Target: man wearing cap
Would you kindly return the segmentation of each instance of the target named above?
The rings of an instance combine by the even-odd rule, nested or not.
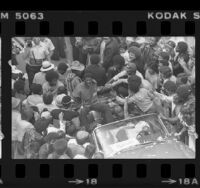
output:
[[[36,73],[33,80],[33,83],[43,85],[46,81],[45,76],[47,72],[54,70],[54,65],[48,61],[43,61],[42,63],[42,67],[40,68],[40,72]]]
[[[85,81],[79,84],[75,89],[73,93],[74,100],[75,99],[78,103],[82,104],[80,115],[81,126],[83,126],[87,128],[85,129],[89,129],[87,116],[89,113],[89,112],[93,110],[101,113],[104,117],[105,123],[108,123],[113,121],[113,118],[110,109],[108,105],[99,103],[98,97],[97,94],[97,84],[95,80],[93,78],[91,74],[87,73],[84,75]]]
[[[27,46],[25,49],[24,57],[24,61],[25,59],[27,63],[26,66],[26,71],[28,75],[29,82],[29,86],[31,86],[32,83],[34,78],[35,74],[39,72],[41,67],[42,67],[42,62],[45,60],[50,60],[49,53],[49,52],[46,47],[43,46],[41,42],[39,37],[33,37],[34,45],[30,47]]]

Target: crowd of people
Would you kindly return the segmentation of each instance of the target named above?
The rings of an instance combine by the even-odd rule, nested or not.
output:
[[[91,133],[97,127],[119,120],[144,114],[156,113],[166,122],[170,123],[174,129],[174,134],[178,140],[189,146],[195,152],[195,140],[197,136],[195,129],[195,45],[191,42],[194,38],[168,37],[56,37],[52,38],[40,37],[35,37],[31,38],[24,38],[24,43],[21,48],[19,44],[13,42],[12,58],[9,63],[12,70],[12,158],[41,159],[72,159],[104,158],[103,154],[96,150],[95,144]],[[17,67],[21,62],[16,58],[21,54],[26,71],[24,72]]]

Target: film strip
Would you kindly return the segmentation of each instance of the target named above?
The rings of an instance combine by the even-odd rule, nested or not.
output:
[[[38,185],[50,186],[69,187],[108,187],[112,186],[119,187],[166,187],[170,186],[177,187],[199,187],[200,181],[199,143],[199,139],[196,139],[196,147],[195,158],[184,158],[178,159],[172,157],[173,159],[148,157],[144,159],[139,157],[136,159],[96,159],[82,160],[78,159],[74,160],[70,159],[63,160],[31,159],[13,159],[12,156],[12,105],[11,100],[12,96],[11,89],[11,82],[12,72],[8,63],[12,55],[12,38],[17,37],[102,37],[125,37],[129,36],[154,37],[195,37],[195,60],[197,63],[200,59],[198,52],[200,48],[200,12],[196,11],[112,11],[27,11],[0,11],[1,56],[2,82],[1,99],[2,123],[1,127],[4,138],[2,141],[2,157],[0,160],[0,186],[4,187],[34,187]],[[196,132],[198,135],[200,131],[198,126],[196,126]],[[164,152],[163,150],[158,150],[156,154]],[[198,114],[196,117],[196,124],[198,123]],[[196,79],[198,83],[198,70]],[[197,105],[198,107],[198,100],[196,100]]]

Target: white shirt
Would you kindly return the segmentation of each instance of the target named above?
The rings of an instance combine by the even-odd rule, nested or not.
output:
[[[35,74],[33,81],[33,83],[42,85],[46,82],[45,75],[46,77],[46,73],[43,72],[39,72]]]
[[[55,48],[55,47],[52,42],[49,38],[45,38],[42,42],[42,46],[43,44],[45,48],[50,52],[54,50]]]
[[[29,122],[21,119],[21,115],[18,111],[14,110],[12,110],[12,141],[17,141],[22,142],[23,137],[25,132],[28,128],[33,128],[33,125]]]
[[[45,59],[46,57],[49,53],[45,45],[43,44],[45,43],[40,42],[40,44],[38,45],[33,46],[30,50],[30,57],[34,59],[34,56],[36,60],[39,59]]]

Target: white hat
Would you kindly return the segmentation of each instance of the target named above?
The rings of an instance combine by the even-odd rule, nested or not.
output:
[[[78,61],[73,61],[70,68],[73,70],[83,71],[85,68],[85,66]]]
[[[64,106],[62,104],[62,102],[63,97],[68,96],[65,94],[60,94],[59,96],[58,94],[55,100],[55,102],[56,106],[60,107]]]
[[[41,118],[50,119],[51,117],[51,113],[49,111],[45,111],[41,113]]]
[[[41,72],[45,72],[50,70],[54,68],[55,67],[54,64],[53,64],[48,61],[43,61],[42,64],[42,66],[40,70]]]

